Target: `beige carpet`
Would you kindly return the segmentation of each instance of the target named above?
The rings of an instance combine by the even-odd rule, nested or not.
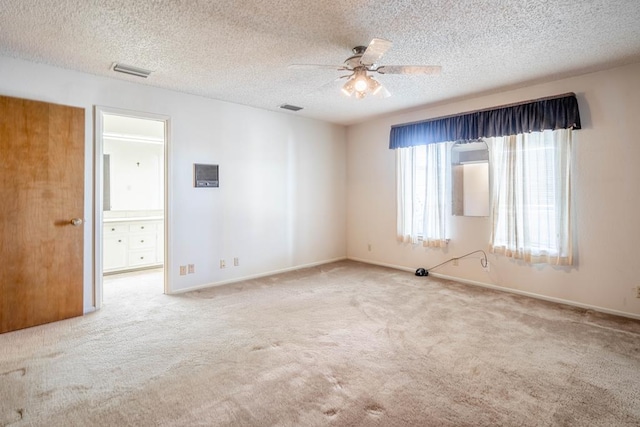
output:
[[[441,280],[416,277],[409,273],[347,261],[178,296],[162,296],[159,273],[111,280],[105,290],[105,308],[85,317],[0,335],[0,425],[67,426],[325,426],[463,426],[496,425],[533,426],[566,425],[637,426],[640,422],[640,322],[629,320]]]

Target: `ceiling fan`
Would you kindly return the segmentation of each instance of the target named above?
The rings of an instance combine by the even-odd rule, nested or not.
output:
[[[392,42],[382,39],[374,38],[367,47],[363,46],[357,46],[352,49],[353,55],[346,59],[343,65],[299,64],[290,65],[289,68],[302,69],[332,69],[340,71],[346,71],[350,73],[337,79],[347,78],[346,82],[342,87],[342,91],[347,97],[355,94],[355,98],[362,99],[368,93],[375,95],[380,93],[384,96],[390,96],[389,92],[368,73],[413,75],[438,75],[441,70],[441,66],[401,65],[377,65],[377,61],[391,48]]]

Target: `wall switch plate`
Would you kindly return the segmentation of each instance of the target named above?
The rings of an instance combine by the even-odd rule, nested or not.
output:
[[[239,259],[240,258],[236,257],[234,259],[234,266],[239,266]]]
[[[195,272],[195,265],[193,264],[188,264],[188,274],[194,274]]]
[[[180,275],[182,276],[187,274],[187,267],[185,266],[181,266],[179,267]]]
[[[221,259],[223,260],[220,260],[220,269],[224,269],[226,266],[225,260]]]

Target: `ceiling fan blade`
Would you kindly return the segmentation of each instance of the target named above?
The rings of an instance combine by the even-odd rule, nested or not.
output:
[[[316,69],[328,69],[341,71],[349,69],[342,65],[337,65],[315,64],[291,64],[287,66],[290,69],[299,69],[303,70]]]
[[[334,90],[338,90],[340,86],[337,83],[351,76],[351,74],[348,75],[340,76],[306,93],[306,95],[312,95],[323,94],[329,89]]]
[[[392,42],[387,40],[382,39],[374,38],[370,43],[360,59],[360,63],[363,65],[372,65],[376,63],[392,46]]]
[[[427,75],[439,75],[441,71],[442,66],[395,66],[382,66],[378,67],[375,71],[382,74],[395,74],[414,75],[418,75],[422,74]]]

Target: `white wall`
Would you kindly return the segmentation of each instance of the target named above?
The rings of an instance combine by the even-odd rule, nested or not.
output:
[[[155,88],[146,85],[90,75],[0,56],[0,94],[80,107],[86,113],[85,210],[85,311],[92,308],[93,148],[93,107],[97,105],[170,116],[170,207],[168,212],[170,256],[169,267],[171,290],[178,291],[330,260],[346,256],[346,133],[343,127],[297,117],[292,114],[271,112]],[[193,163],[214,163],[220,165],[220,189],[193,189]],[[178,265],[196,264],[196,274],[179,277]],[[219,259],[226,259],[227,269],[219,269]],[[233,267],[233,257],[239,257],[241,266]]]
[[[640,188],[640,63],[605,71],[393,115],[348,127],[348,189],[347,252],[349,257],[376,263],[412,268],[433,266],[445,260],[478,249],[488,250],[490,224],[487,218],[452,217],[452,240],[447,249],[429,249],[397,242],[395,236],[396,222],[395,153],[388,149],[389,130],[391,125],[464,112],[575,91],[578,99],[583,129],[575,132],[573,159],[574,171],[573,187],[577,254],[577,265],[571,268],[560,268],[542,265],[533,265],[490,254],[491,272],[482,271],[478,258],[461,260],[458,267],[448,265],[434,272],[454,277],[589,306],[640,317],[640,299],[635,297],[635,287],[640,285]]]
[[[110,156],[109,164],[110,198],[110,210],[115,211],[148,210],[164,210],[164,144],[115,140],[104,137],[103,153]]]

